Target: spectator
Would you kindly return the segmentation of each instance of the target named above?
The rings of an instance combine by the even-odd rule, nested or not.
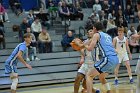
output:
[[[74,38],[74,36],[72,32],[73,31],[68,31],[68,32],[63,38],[61,42],[62,47],[64,52],[66,52],[66,49],[69,47],[71,47],[70,43],[71,43]]]
[[[38,18],[35,18],[34,22],[32,23],[31,28],[33,32],[33,33],[35,36],[36,40],[38,40],[38,37],[41,31],[42,31],[42,27],[40,22]]]
[[[115,0],[112,0],[112,3],[110,7],[109,6],[109,10],[110,14],[114,9],[116,13],[117,11],[117,6],[115,4]]]
[[[104,0],[104,2],[102,8],[104,11],[106,16],[108,16],[109,12],[109,7],[110,7],[108,3],[108,0]]]
[[[9,0],[9,4],[13,12],[18,16],[21,14],[22,14],[23,10],[21,6],[21,2],[20,4],[19,0]]]
[[[95,4],[93,6],[93,11],[97,13],[99,13],[102,9],[101,5],[99,4],[99,0],[95,0]]]
[[[33,22],[36,16],[35,15],[33,11],[34,10],[30,10],[28,15],[27,18],[29,24],[31,27],[31,25]]]
[[[35,16],[39,18],[41,23],[43,26],[47,26],[48,30],[50,27],[49,21],[47,16],[48,14],[43,11],[45,10],[41,9],[40,8],[40,12]]]
[[[107,31],[110,29],[118,27],[116,26],[115,23],[113,19],[109,19],[107,25],[106,31]]]
[[[100,17],[100,21],[106,20],[107,19],[107,15],[105,14],[104,10],[101,10],[99,17]]]
[[[49,0],[48,3],[49,3],[48,8],[48,10],[51,15],[52,16],[53,16],[57,13],[58,9],[58,7],[56,7],[53,1],[54,0]]]
[[[137,34],[137,30],[135,30],[135,28],[132,24],[129,31],[128,29],[127,36],[128,40],[132,34]]]
[[[3,47],[4,50],[6,48],[5,39],[4,33],[3,32],[1,28],[0,30],[0,49],[1,47],[1,43]]]
[[[116,15],[115,10],[112,10],[112,12],[108,14],[108,20],[113,19],[115,22],[116,20]]]
[[[98,13],[94,12],[91,14],[91,19],[95,22],[96,22],[100,21],[100,17],[99,17]]]
[[[76,7],[77,11],[78,15],[77,13],[78,19],[79,17],[82,21],[84,16],[84,15],[82,11],[82,7],[81,9],[79,2],[76,2]]]
[[[116,24],[118,28],[119,27],[123,26],[125,29],[125,33],[127,33],[128,24],[127,23],[125,19],[124,20],[122,15],[120,18],[119,16],[119,21],[118,19]]]
[[[24,35],[26,32],[27,34],[26,30],[27,32],[27,27],[29,27],[29,25],[27,19],[28,18],[23,18],[23,20],[21,24],[20,23],[20,28]]]
[[[61,17],[61,20],[68,19],[70,18],[70,11],[69,11],[69,8],[67,7],[65,2],[62,2],[62,6],[60,5],[60,7],[59,7],[59,16]],[[61,4],[61,3],[60,3]]]
[[[8,15],[4,7],[1,5],[1,3],[0,3],[0,18],[4,22],[5,21],[5,22],[11,22],[9,21]],[[5,18],[3,19],[3,17]],[[4,20],[4,19],[6,19]]]
[[[30,57],[29,59],[30,55],[31,54],[31,58],[32,62],[34,60],[40,60],[37,56],[37,51],[36,46],[37,48],[37,43],[35,37],[33,33],[31,33],[31,31],[30,27],[27,27],[27,28],[26,32],[31,34],[31,39],[32,37],[30,46],[27,46],[26,55],[26,61],[30,61]],[[30,54],[29,52],[30,50],[31,52]]]
[[[47,29],[43,29],[41,33],[39,35],[39,53],[47,53],[45,52],[50,53],[52,52],[52,43],[49,33],[45,30]]]
[[[134,10],[132,9],[130,5],[127,5],[127,9],[125,9],[125,15],[126,19],[128,22],[129,24],[130,22],[130,20],[132,19],[134,23],[135,21]]]

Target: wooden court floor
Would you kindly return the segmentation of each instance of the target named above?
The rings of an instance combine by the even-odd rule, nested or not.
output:
[[[73,93],[73,84],[64,84],[62,85],[54,85],[50,87],[48,86],[42,86],[30,88],[22,88],[18,89],[17,93]],[[111,90],[112,92],[110,93],[135,93],[136,91],[136,84],[121,83],[121,84],[118,85],[120,86],[114,86],[113,84],[109,84],[111,85]],[[100,89],[101,91],[101,93],[106,93],[106,92],[104,88],[101,84],[95,84],[94,87]],[[0,93],[10,93],[9,90],[0,90]],[[80,90],[79,93],[81,93]]]

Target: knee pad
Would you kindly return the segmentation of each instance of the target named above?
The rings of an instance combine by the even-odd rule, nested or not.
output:
[[[18,78],[13,78],[12,81],[11,89],[14,90],[16,90],[18,83]]]

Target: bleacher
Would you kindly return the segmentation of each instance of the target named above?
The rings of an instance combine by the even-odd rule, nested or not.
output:
[[[75,77],[77,73],[77,63],[79,62],[80,58],[80,57],[79,53],[75,51],[67,52],[62,52],[61,44],[60,42],[62,38],[62,35],[59,34],[57,35],[54,29],[51,29],[47,32],[49,32],[53,43],[53,49],[54,53],[50,53],[38,54],[38,57],[42,60],[38,61],[35,61],[27,62],[33,66],[33,70],[29,70],[20,63],[18,65],[19,81],[19,87],[24,86],[33,86],[50,84],[59,83],[57,84],[69,82],[73,82]],[[9,88],[11,83],[9,77],[4,74],[4,62],[9,55],[18,43],[19,43],[18,38],[12,36],[14,36],[18,34],[18,33],[12,31],[12,24],[20,24],[23,17],[27,16],[25,15],[23,15],[19,17],[15,17],[14,14],[9,13],[9,16],[11,23],[5,23],[5,30],[6,45],[6,49],[2,50],[0,50],[0,90],[2,89]],[[76,22],[78,21],[72,21],[71,25],[71,29],[75,29],[75,31],[78,31],[78,27],[84,24],[84,23],[86,19],[90,13],[91,9],[85,9],[84,12],[88,11],[85,16],[84,21],[80,22],[82,21]],[[135,53],[134,55],[133,53],[133,60],[131,61],[131,65],[132,71],[134,76],[136,76],[134,72],[136,64],[138,59],[139,53]],[[120,69],[119,76],[121,78],[128,77],[127,72],[126,74],[126,69],[124,65],[122,65]],[[111,73],[112,74],[108,76],[108,79],[114,79],[114,75]]]

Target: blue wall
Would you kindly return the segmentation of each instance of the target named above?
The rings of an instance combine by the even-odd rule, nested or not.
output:
[[[28,10],[32,9],[33,8],[37,8],[38,6],[38,0],[18,0],[20,1],[23,8],[24,9],[27,11]],[[6,9],[9,8],[9,0],[3,0],[3,5]]]

